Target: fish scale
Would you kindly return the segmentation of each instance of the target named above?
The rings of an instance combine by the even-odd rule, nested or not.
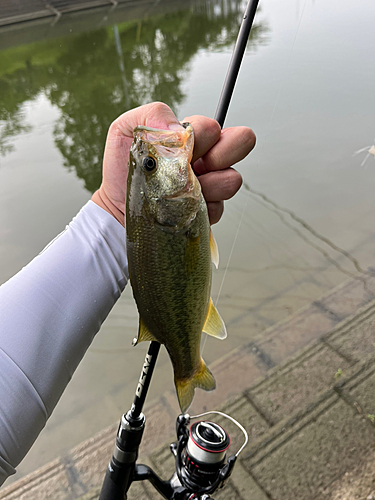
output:
[[[210,274],[211,260],[209,244],[200,246],[195,272],[187,272],[184,263],[188,237],[185,233],[177,238],[149,224],[142,218],[136,223],[141,229],[142,237],[138,232],[138,241],[134,238],[136,248],[130,254],[129,269],[142,269],[142,273],[135,278],[131,277],[133,292],[138,298],[138,310],[147,327],[157,330],[157,340],[166,345],[173,358],[177,357],[176,348],[180,351],[180,344],[189,343],[190,337],[194,337],[193,341],[195,348],[194,357],[199,355],[199,346],[201,333],[207,310],[210,294],[211,278]],[[181,363],[176,367],[175,374],[180,378],[184,378],[190,375],[191,368]],[[202,217],[198,217],[193,221],[193,226],[201,226],[201,231],[208,231],[201,222]],[[195,292],[202,282],[206,284],[199,294]],[[168,341],[170,337],[174,338],[177,346]],[[134,237],[129,234],[129,242]],[[208,240],[208,236],[202,240]]]

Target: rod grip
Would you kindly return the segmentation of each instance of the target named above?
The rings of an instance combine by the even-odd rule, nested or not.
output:
[[[112,464],[107,468],[105,477],[103,483],[99,498],[99,500],[125,500],[127,497],[126,493],[124,493],[124,486],[123,481],[119,482],[117,474],[110,470]]]

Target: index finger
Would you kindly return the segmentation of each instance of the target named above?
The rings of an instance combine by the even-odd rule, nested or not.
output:
[[[217,170],[217,171],[224,170],[234,165],[245,158],[250,152],[254,148],[256,140],[254,132],[250,128],[241,126],[227,128],[221,131],[221,135],[219,141],[202,157],[198,159],[194,165],[194,170],[198,176],[200,175]]]
[[[192,125],[194,132],[194,148],[192,162],[193,163],[199,158],[206,154],[220,139],[221,129],[217,121],[211,118],[199,115],[194,115],[184,119],[183,122],[188,122]]]

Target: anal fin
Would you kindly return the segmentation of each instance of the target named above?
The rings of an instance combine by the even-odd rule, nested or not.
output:
[[[211,255],[211,259],[217,269],[219,265],[219,252],[217,243],[215,239],[211,227],[210,229],[210,245]]]
[[[225,325],[221,317],[213,303],[211,297],[210,299],[206,319],[203,327],[203,331],[209,335],[217,338],[221,340],[225,339],[227,337],[227,333]]]

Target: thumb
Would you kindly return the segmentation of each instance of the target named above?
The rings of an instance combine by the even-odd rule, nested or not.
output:
[[[133,136],[133,129],[139,125],[166,130],[183,130],[183,128],[180,124],[177,118],[169,106],[161,102],[153,102],[133,109],[123,114],[116,120],[116,124],[123,134],[129,136]]]
[[[145,120],[144,125],[149,127],[158,128],[164,130],[184,130],[177,118],[169,106],[161,102],[155,102],[142,107],[143,111]]]

